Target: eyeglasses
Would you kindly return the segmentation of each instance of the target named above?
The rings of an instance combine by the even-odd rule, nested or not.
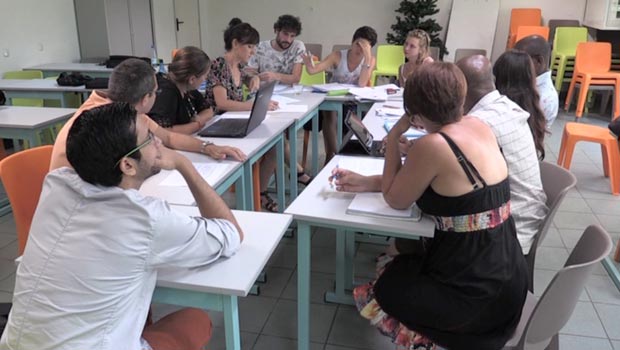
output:
[[[149,130],[147,135],[147,139],[142,143],[138,145],[133,149],[123,156],[116,162],[115,167],[117,167],[123,159],[130,156],[151,143],[154,139],[154,134]]]

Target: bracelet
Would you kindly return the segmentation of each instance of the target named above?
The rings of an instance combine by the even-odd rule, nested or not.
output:
[[[209,145],[213,145],[214,143],[210,141],[203,141],[201,145],[200,152],[200,153],[204,154],[206,150],[206,149]]]
[[[371,68],[371,65],[369,64],[363,64],[363,66],[362,64],[363,68],[367,68],[367,69]]]

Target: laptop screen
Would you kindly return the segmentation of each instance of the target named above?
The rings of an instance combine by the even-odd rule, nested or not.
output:
[[[255,98],[247,127],[246,134],[250,133],[252,131],[262,123],[265,118],[268,111],[269,106],[275,85],[276,85],[277,81],[273,81],[263,85],[258,91]]]

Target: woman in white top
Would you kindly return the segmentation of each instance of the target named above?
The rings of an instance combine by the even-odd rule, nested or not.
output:
[[[371,51],[377,40],[377,36],[376,32],[372,27],[364,26],[357,29],[354,33],[351,46],[348,50],[335,51],[330,54],[321,62],[313,64],[311,54],[306,53],[303,57],[304,63],[309,74],[314,74],[329,70],[333,70],[330,82],[349,84],[355,84],[361,87],[368,86],[372,72],[376,64],[376,60]],[[324,123],[325,127],[323,127],[326,157],[326,163],[336,154],[336,113],[332,111],[323,114]]]
[[[403,64],[399,67],[399,73],[398,78],[399,86],[404,87],[407,77],[418,67],[423,64],[434,62],[433,58],[429,54],[430,36],[424,30],[416,29],[409,32],[403,47],[404,52],[407,62]]]

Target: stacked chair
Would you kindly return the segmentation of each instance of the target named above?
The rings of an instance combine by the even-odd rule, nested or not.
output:
[[[582,42],[587,42],[588,33],[586,27],[557,27],[554,34],[553,47],[550,63],[552,76],[556,90],[560,92],[564,83],[570,83],[574,68],[577,45]]]
[[[511,49],[516,42],[517,33],[517,29],[521,26],[540,26],[542,18],[541,9],[539,8],[515,8],[511,10],[511,15],[509,31],[506,49]]]

